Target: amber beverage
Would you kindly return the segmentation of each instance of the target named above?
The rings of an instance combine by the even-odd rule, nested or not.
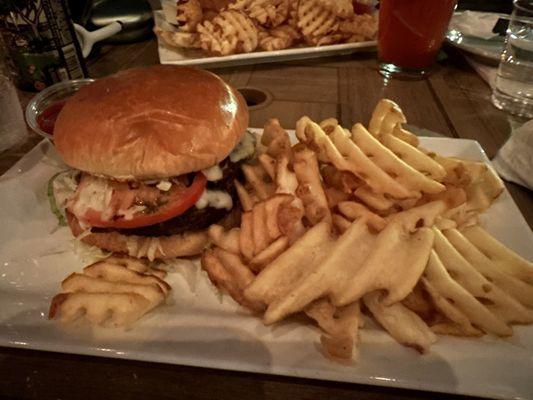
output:
[[[413,76],[424,76],[434,63],[444,38],[447,27],[456,5],[456,0],[380,0],[379,17],[378,56],[380,63],[380,72],[388,76],[396,73]]]

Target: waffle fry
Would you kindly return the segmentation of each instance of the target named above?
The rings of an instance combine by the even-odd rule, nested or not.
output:
[[[249,11],[250,17],[256,20],[261,26],[269,28],[274,28],[284,23],[287,19],[289,11],[289,4],[290,0],[256,0],[252,2]]]
[[[463,235],[482,253],[492,260],[493,263],[505,273],[533,286],[533,263],[523,258],[511,250],[493,237],[480,226],[473,226],[467,228],[462,231]]]
[[[376,137],[387,134],[391,134],[398,123],[402,124],[407,122],[406,118],[398,104],[388,99],[382,99],[377,104],[372,114],[368,127],[369,132]]]
[[[284,297],[273,300],[269,305],[264,316],[264,323],[270,324],[278,321],[293,313],[300,311],[313,301],[323,296],[329,296],[335,305],[345,305],[357,300],[366,293],[373,290],[384,288],[388,289],[387,304],[391,304],[404,298],[413,288],[423,271],[432,243],[433,238],[429,229],[423,228],[411,236],[406,237],[401,224],[390,224],[376,236],[368,230],[366,220],[362,219],[350,226],[329,250],[330,256],[320,264],[313,263],[309,266],[310,272],[301,280],[294,282],[288,293]],[[397,267],[391,267],[392,263]]]
[[[201,5],[202,9],[205,10],[212,12],[219,12],[222,10],[226,9],[229,5],[235,1],[236,0],[198,0]]]
[[[446,170],[437,162],[413,145],[403,140],[392,134],[383,134],[381,137],[382,143],[398,157],[410,166],[426,176],[439,182],[443,181],[446,175]]]
[[[239,197],[240,203],[244,211],[250,211],[257,200],[251,196],[251,195],[239,181],[235,181],[235,185],[238,197]]]
[[[299,31],[298,26],[298,12],[299,4],[300,0],[290,0],[289,3],[289,8],[287,18],[287,24],[297,31]]]
[[[362,218],[367,220],[369,226],[376,231],[380,231],[384,229],[387,223],[386,220],[371,211],[364,205],[356,202],[350,201],[342,201],[337,206],[340,212],[347,218],[351,221],[356,221]]]
[[[196,32],[196,27],[203,19],[203,12],[201,4],[198,0],[177,0],[177,11],[176,20],[179,27],[181,31],[186,32]]]
[[[318,0],[317,3],[325,9],[333,13],[337,16],[343,18],[348,18],[354,15],[353,4],[351,0]]]
[[[160,279],[164,279],[168,273],[161,269],[153,267],[148,263],[146,259],[141,259],[125,256],[120,256],[112,255],[106,258],[105,257],[105,262],[120,265],[125,267],[131,270],[139,273],[156,275],[155,276]]]
[[[363,299],[365,305],[376,319],[390,334],[395,340],[404,345],[413,348],[421,353],[426,353],[429,349],[430,345],[436,342],[437,338],[424,321],[416,314],[400,303],[396,303],[386,307],[381,301],[380,292],[376,291],[366,295]]]
[[[313,225],[323,220],[330,221],[331,217],[326,196],[320,178],[320,174],[316,154],[304,146],[295,151],[294,169],[299,185],[297,191],[297,195],[303,202],[305,210],[305,215],[308,221]]]
[[[211,242],[217,246],[229,252],[236,254],[240,254],[240,231],[238,228],[234,228],[226,232],[222,226],[214,224],[216,225],[211,225],[208,229],[208,235]]]
[[[197,30],[199,34],[200,44],[203,49],[208,52],[219,55],[226,55],[238,53],[254,51],[257,47],[258,43],[258,31],[251,19],[241,12],[233,10],[228,10],[221,12],[210,21],[205,21],[197,25]]]
[[[260,25],[267,28],[273,28],[283,23],[287,18],[289,10],[289,0],[238,0],[228,6],[229,9],[238,10],[246,14]]]
[[[277,27],[268,31],[260,32],[259,37],[259,48],[266,51],[275,51],[285,49],[290,47],[299,39],[300,35],[296,29],[289,25],[281,25]]]
[[[97,293],[78,292],[74,293],[62,293],[55,296],[52,300],[49,313],[49,318],[53,319],[59,312],[61,323],[68,323],[72,322],[83,316],[92,324],[110,327],[129,327],[136,321],[149,311],[153,306],[147,299],[140,295],[132,293]]]
[[[143,262],[129,258],[112,256],[107,259],[90,265],[84,268],[82,273],[74,273],[68,276],[61,284],[64,293],[57,294],[52,300],[49,311],[49,318],[53,320],[59,313],[61,322],[70,323],[84,316],[91,324],[109,327],[129,327],[145,314],[165,301],[171,290],[170,286],[159,276],[164,275],[164,271],[156,270],[157,275]]]
[[[496,285],[501,289],[527,307],[533,308],[533,284],[518,278],[509,273],[508,268],[502,268],[496,264],[476,247],[459,231],[455,229],[450,229],[442,232],[457,251],[477,270],[486,278]],[[533,275],[533,269],[531,269],[530,275]]]
[[[348,42],[357,42],[377,39],[378,23],[376,16],[367,14],[357,15],[359,14],[348,13],[347,19],[344,20],[339,23],[339,32],[349,38]]]
[[[275,186],[270,177],[263,167],[260,165],[249,165],[247,164],[242,166],[242,169],[247,181],[259,199],[263,200],[267,199],[274,194],[275,190]]]
[[[272,303],[275,299],[288,293],[294,282],[308,274],[316,262],[326,256],[332,241],[329,224],[324,221],[310,229],[291,246],[264,269],[245,290],[244,294],[246,298],[255,301],[260,301],[266,304]]]
[[[321,343],[327,354],[331,357],[343,360],[348,360],[354,358],[354,348],[357,341],[359,325],[361,324],[361,316],[359,303],[357,302],[339,309],[326,300],[322,299],[313,303],[305,310],[305,314],[317,322],[318,326],[326,333],[320,337]]]
[[[307,43],[314,45],[318,45],[318,42],[331,35],[335,34],[338,30],[339,22],[335,15],[320,5],[317,0],[300,0],[298,6],[297,12],[298,18],[297,26],[301,32],[304,39]]]
[[[427,292],[430,296],[435,306],[445,317],[445,321],[438,321],[430,326],[433,332],[442,334],[458,336],[479,336],[484,335],[482,331],[474,327],[468,317],[453,303],[453,299],[449,299],[443,296],[433,284],[426,278],[422,278],[421,281]]]
[[[279,125],[279,120],[275,119],[269,119],[264,126],[263,134],[261,138],[261,142],[266,148],[266,153],[275,158],[276,158],[282,155],[288,155],[291,149],[291,145],[289,137],[286,131]]]
[[[428,177],[409,165],[384,146],[376,139],[360,124],[356,124],[352,129],[352,138],[356,145],[363,150],[366,154],[370,154],[373,160],[378,166],[391,175],[401,184],[411,190],[419,192],[430,193],[430,194],[442,192],[445,188],[442,184]]]
[[[299,212],[294,219],[292,215],[288,218],[285,210],[292,208],[291,204],[294,199],[293,195],[279,194],[264,201],[260,202],[254,205],[251,211],[245,212],[242,217],[240,236],[240,243],[241,249],[246,249],[243,253],[244,257],[249,260],[262,252],[270,245],[282,235],[286,235],[292,232],[291,225],[296,225],[302,216]]]
[[[336,128],[329,136],[315,123],[306,117],[300,119],[297,123],[296,133],[299,139],[313,148],[318,149],[318,156],[321,161],[326,161],[332,164],[338,169],[342,171],[349,171],[365,182],[373,190],[377,193],[383,193],[398,198],[406,198],[417,194],[402,185],[380,167],[352,141],[341,128]]]
[[[435,304],[440,304],[441,300],[436,297],[435,293],[440,294],[447,304],[447,308],[457,310],[467,316],[469,321],[484,331],[492,333],[501,336],[507,336],[512,334],[512,329],[507,324],[496,316],[450,276],[436,252],[432,251],[428,264],[424,273],[424,277],[436,290],[428,292],[434,297]],[[452,313],[445,314],[455,322],[460,323]],[[445,311],[444,307],[441,305],[441,311]]]
[[[153,304],[158,304],[164,300],[165,294],[158,284],[138,284],[132,283],[114,282],[88,276],[83,274],[73,273],[66,278],[62,283],[62,289],[68,292],[85,292],[108,293],[134,293],[143,297]]]
[[[453,276],[456,281],[473,295],[480,302],[486,305],[486,308],[499,318],[506,323],[529,323],[533,321],[533,311],[527,309],[514,299],[506,294],[493,283],[484,278],[453,246],[442,233],[435,228],[433,228],[435,235],[435,250],[445,267]]]
[[[243,295],[243,289],[253,278],[253,273],[240,261],[239,257],[219,249],[214,250],[208,250],[203,253],[201,259],[202,268],[206,271],[211,281],[214,285],[230,294],[233,299],[245,307],[253,311],[260,311],[264,308],[261,303],[247,300]]]

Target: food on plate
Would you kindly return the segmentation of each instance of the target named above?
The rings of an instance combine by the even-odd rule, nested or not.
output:
[[[264,30],[259,32],[259,43],[258,45],[261,50],[270,51],[282,50],[292,46],[300,37],[299,31],[293,27],[289,25],[281,25],[268,31]]]
[[[533,323],[533,264],[513,252],[487,233],[478,223],[478,216],[503,192],[503,184],[489,166],[483,163],[441,156],[420,147],[418,139],[401,125],[407,121],[399,105],[387,99],[378,102],[367,129],[358,122],[349,131],[332,118],[319,122],[303,116],[296,124],[297,143],[292,144],[288,134],[275,119],[267,122],[255,157],[242,165],[244,180],[235,184],[244,211],[239,225],[230,230],[214,225],[209,232],[211,248],[203,254],[202,265],[214,284],[262,319],[265,324],[273,325],[295,314],[303,313],[316,322],[323,333],[320,339],[325,355],[350,360],[357,352],[358,330],[363,328],[364,316],[370,317],[400,343],[426,354],[441,335],[478,337],[486,334],[512,336],[512,325]]]
[[[360,329],[383,328],[395,341],[426,354],[441,335],[477,338],[489,334],[504,338],[513,335],[513,325],[533,323],[533,263],[516,254],[482,228],[478,217],[503,193],[504,185],[488,164],[439,155],[420,146],[418,138],[402,126],[407,120],[398,104],[385,99],[378,102],[367,128],[359,122],[348,130],[332,117],[318,123],[305,116],[296,122],[294,142],[276,118],[266,122],[260,141],[244,134],[246,119],[239,96],[210,74],[182,68],[178,70],[216,83],[218,96],[228,96],[230,106],[216,109],[189,87],[186,104],[164,91],[156,90],[162,102],[145,99],[155,91],[145,78],[142,95],[122,91],[122,98],[130,98],[128,114],[121,103],[104,100],[96,121],[94,103],[82,104],[112,83],[117,88],[123,76],[80,92],[79,104],[67,104],[57,120],[56,147],[67,163],[82,171],[56,176],[48,186],[55,199],[53,211],[61,217],[61,207],[66,207],[66,217],[75,235],[107,249],[150,259],[201,253],[201,265],[211,283],[270,327],[301,313],[317,324],[323,353],[332,359],[347,361],[357,357]],[[50,307],[50,318],[60,314],[62,321],[73,321],[83,314],[95,325],[128,326],[165,300],[171,288],[163,281],[164,271],[149,269],[147,262],[112,256],[68,277]],[[178,69],[158,68],[125,73],[144,74],[157,71],[154,85],[169,84]],[[122,133],[113,141],[89,137],[87,129],[107,133]],[[238,217],[228,222],[226,199],[240,206]],[[178,153],[172,140],[178,138],[198,153]],[[216,184],[222,185],[228,197],[201,194]],[[203,215],[204,205],[212,203],[223,208],[212,218]],[[221,112],[229,113],[227,129],[214,122]],[[329,1],[312,0],[337,15]],[[182,139],[187,132],[210,142]],[[166,109],[171,98],[181,108]],[[151,198],[168,200],[149,207]],[[273,2],[272,19],[281,2]],[[242,0],[242,10],[254,2]],[[197,247],[189,244],[199,234]],[[225,140],[216,141],[213,131]],[[137,242],[132,248],[130,233]],[[134,108],[139,100],[143,110]]]
[[[196,26],[203,20],[203,10],[201,5],[198,0],[178,0],[177,3],[176,21],[179,26],[181,31],[186,32],[193,32],[196,30]]]
[[[134,322],[153,309],[164,302],[169,295],[171,288],[164,280],[166,273],[162,270],[150,268],[147,263],[134,258],[113,256],[83,268],[83,273],[73,273],[63,280],[61,284],[63,291],[52,299],[49,311],[49,319],[59,316],[60,322],[67,323],[73,322],[85,317],[91,324],[106,327],[124,327],[129,328]]]
[[[51,183],[51,201],[54,211],[65,210],[66,218],[74,236],[89,244],[109,251],[152,260],[197,255],[202,251],[208,239],[206,228],[215,223],[223,223],[239,205],[233,180],[241,175],[239,164],[254,152],[254,136],[246,132],[248,121],[247,107],[240,94],[213,74],[192,68],[168,66],[154,66],[147,68],[130,69],[97,81],[83,88],[67,101],[56,122],[54,134],[54,144],[60,156],[74,170],[57,175]]]
[[[258,30],[251,19],[243,13],[233,10],[227,10],[221,12],[211,20],[207,20],[197,25],[198,35],[201,49],[211,53],[222,55],[222,56],[237,53],[254,51],[258,45]]]
[[[281,50],[301,44],[313,46],[370,41],[377,38],[377,19],[375,14],[356,14],[351,0],[230,0],[218,8],[199,0],[178,0],[176,6],[176,17],[167,18],[170,28],[155,28],[155,32],[163,42],[170,46],[188,49],[200,48],[210,55],[223,56],[260,50],[269,51]]]

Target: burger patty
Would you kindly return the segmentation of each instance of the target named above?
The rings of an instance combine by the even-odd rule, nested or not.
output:
[[[154,225],[130,229],[92,228],[91,232],[103,232],[116,231],[125,235],[133,235],[153,237],[162,236],[169,236],[185,232],[202,230],[218,222],[228,214],[228,210],[210,207],[206,207],[202,209],[193,206],[181,215]],[[228,158],[220,163],[223,173],[222,179],[215,181],[208,181],[206,188],[212,190],[219,190],[227,192],[232,198],[234,208],[238,203],[238,198],[234,184],[234,179],[241,179],[242,172],[240,168],[240,163],[232,163]]]

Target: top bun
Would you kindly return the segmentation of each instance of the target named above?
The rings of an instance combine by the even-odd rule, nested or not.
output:
[[[81,89],[67,101],[57,119],[54,130],[54,143],[57,150],[67,164],[74,168],[94,174],[122,180],[143,180],[167,178],[211,167],[227,157],[242,137],[248,125],[248,111],[245,101],[239,93],[214,74],[194,68],[158,65],[146,68],[129,69],[99,80]]]

